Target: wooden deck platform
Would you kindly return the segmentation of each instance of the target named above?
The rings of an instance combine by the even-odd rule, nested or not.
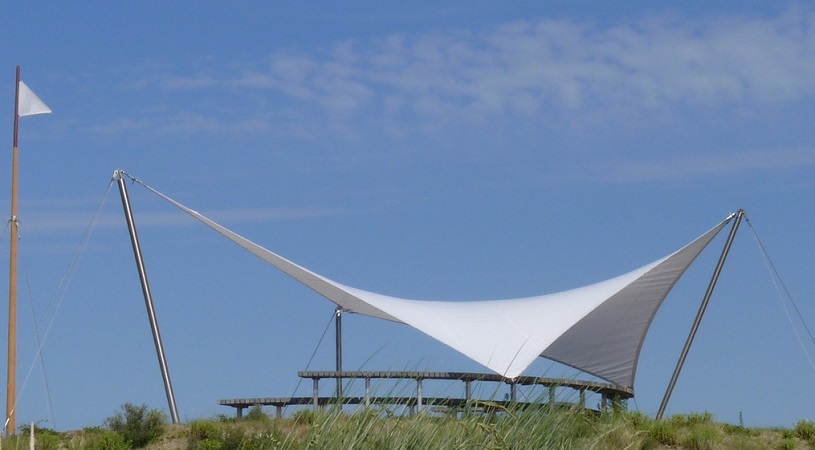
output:
[[[255,405],[276,407],[276,415],[280,418],[284,407],[292,405],[312,405],[315,410],[332,404],[365,405],[382,404],[401,405],[413,410],[420,410],[425,406],[439,406],[449,408],[465,409],[478,405],[506,406],[510,404],[530,404],[517,401],[516,386],[540,385],[549,388],[549,399],[555,399],[555,389],[566,388],[576,390],[579,396],[579,405],[585,407],[585,391],[595,392],[601,396],[601,409],[605,409],[610,402],[615,402],[633,397],[633,390],[600,382],[536,377],[521,377],[509,379],[496,374],[463,372],[422,372],[400,371],[303,371],[298,373],[299,377],[313,379],[313,394],[309,397],[263,397],[220,400],[217,404],[236,408],[236,417],[241,417],[244,409]],[[324,378],[337,380],[352,379],[363,379],[365,383],[365,396],[331,397],[319,396],[319,381]],[[376,396],[371,393],[370,383],[371,379],[396,379],[416,381],[416,396]],[[423,380],[442,380],[461,381],[465,384],[464,395],[458,398],[438,397],[423,397]],[[472,394],[472,384],[474,382],[495,382],[508,384],[510,388],[510,397],[504,400],[491,400],[473,399]]]

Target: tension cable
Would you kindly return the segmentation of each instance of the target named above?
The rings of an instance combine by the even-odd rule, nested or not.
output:
[[[776,268],[759,238],[749,218],[747,222],[751,230],[758,247],[762,254],[763,259],[778,296],[778,299],[796,336],[799,345],[807,358],[810,365],[815,373],[815,361],[804,343],[801,333],[796,325],[784,299],[785,294],[811,341],[815,345],[815,337],[811,331],[787,287],[781,278]]]
[[[86,248],[95,227],[98,222],[102,208],[106,201],[112,185],[112,180],[108,186],[91,219],[85,230],[81,239],[70,260],[68,265],[48,303],[39,321],[34,318],[34,327],[37,344],[35,356],[25,376],[20,392],[24,392],[25,388],[37,361],[39,358],[42,368],[48,400],[49,412],[53,423],[54,421],[51,405],[51,398],[45,371],[45,367],[42,357],[42,349],[53,326],[57,315],[64,301],[69,286],[77,269],[80,260]],[[46,314],[56,300],[56,305],[41,340],[40,337],[38,323],[44,322]],[[29,282],[29,295],[33,316],[34,312]],[[27,270],[24,258],[23,263],[27,281],[28,279]],[[13,409],[16,409],[16,401]]]

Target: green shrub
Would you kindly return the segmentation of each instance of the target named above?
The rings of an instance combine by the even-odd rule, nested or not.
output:
[[[220,441],[212,439],[205,439],[198,444],[197,450],[223,450],[223,443]]]
[[[137,406],[126,402],[121,408],[122,410],[109,417],[105,421],[105,426],[109,429],[121,435],[131,448],[141,448],[157,439],[163,432],[167,419],[164,413],[159,410],[155,409],[148,410],[146,405]]]
[[[753,429],[747,428],[743,426],[739,425],[723,424],[723,429],[726,434],[733,436],[755,436],[760,435],[758,431]]]
[[[793,434],[797,437],[803,440],[808,441],[812,440],[815,436],[815,423],[809,420],[803,419],[796,423],[793,430]]]
[[[785,438],[787,439],[783,439],[780,445],[780,449],[783,450],[794,450],[798,448],[797,442],[795,439],[791,438]]]
[[[700,424],[709,424],[713,422],[713,415],[709,412],[704,412],[702,413],[691,413],[686,416],[686,421],[687,425],[692,426]]]
[[[715,448],[720,439],[720,435],[717,429],[709,424],[692,428],[689,434],[684,441],[685,448],[696,450],[707,450]]]
[[[56,450],[63,446],[60,433],[48,428],[38,428],[35,426],[34,436],[37,450]],[[19,434],[17,435],[18,439],[18,442],[24,442],[28,444],[31,431],[30,425],[23,425],[18,428]]]
[[[293,417],[295,424],[302,425],[312,425],[315,423],[317,414],[313,410],[307,409],[303,409],[296,412]]]
[[[679,441],[679,434],[675,425],[674,424],[662,421],[655,421],[651,426],[649,430],[649,436],[652,442],[662,445],[672,447],[678,445]]]
[[[91,450],[125,450],[130,448],[130,446],[122,435],[114,431],[106,430],[100,430],[99,432],[92,434],[84,445],[80,445],[79,448]]]
[[[37,433],[35,430],[35,434],[36,450],[59,450],[62,446],[62,441],[59,435],[55,433]]]
[[[227,415],[225,414],[218,414],[216,417],[216,421],[222,423],[233,423],[237,421],[238,420],[236,417]]]
[[[691,413],[686,415],[680,414],[673,415],[669,420],[673,425],[680,427],[692,427],[696,425],[709,424],[713,422],[714,416],[709,412],[705,412],[701,413]]]
[[[234,425],[224,429],[224,430],[221,436],[220,444],[221,444],[220,450],[252,450],[255,446],[250,443],[243,428]]]
[[[190,440],[197,441],[201,441],[217,437],[219,434],[219,428],[217,424],[211,421],[205,420],[193,420],[189,426],[189,434]]]
[[[245,420],[256,421],[261,421],[266,420],[269,418],[263,410],[261,405],[254,405],[250,408]]]

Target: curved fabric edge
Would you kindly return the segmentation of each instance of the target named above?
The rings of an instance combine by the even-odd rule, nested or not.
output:
[[[134,180],[169,203],[198,220],[241,247],[323,296],[335,303],[346,311],[397,322],[401,321],[385,312],[374,307],[342,289],[342,285],[296,264],[239,235],[154,189],[134,177]]]
[[[618,322],[626,317],[627,308],[636,308],[637,302],[627,301],[627,293],[638,292],[644,297],[647,290],[637,290],[649,277],[660,280],[660,286],[666,285],[664,275],[670,272],[667,290],[661,289],[656,309],[689,264],[724,225],[726,221],[674,254],[617,277],[587,286],[552,294],[517,299],[461,302],[404,299],[370,292],[340,284],[296,264],[235,233],[134,178],[141,185],[250,252],[336,304],[347,311],[410,325],[499,374],[509,378],[516,378],[540,355],[619,384],[616,366],[622,364],[624,373],[631,362],[602,361],[592,356],[591,350],[581,346],[603,336],[602,330],[613,332],[619,328],[600,328],[601,332],[591,331],[603,314],[596,312],[607,310],[616,314]],[[646,331],[655,310],[649,311],[645,326]],[[592,339],[580,339],[587,328]],[[575,352],[582,358],[573,359],[568,352]],[[634,365],[639,351],[638,346],[634,352]],[[691,253],[692,258],[677,258]],[[630,361],[630,350],[624,360]],[[666,267],[675,268],[665,272]]]
[[[721,230],[733,218],[731,216],[664,260],[624,289],[614,295],[567,331],[542,352],[541,356],[563,363],[622,386],[633,389],[637,366],[644,339],[656,313],[669,293],[691,264]]]

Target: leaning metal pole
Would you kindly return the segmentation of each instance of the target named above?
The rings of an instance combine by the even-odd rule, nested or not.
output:
[[[172,386],[161,339],[148,281],[144,265],[126,186],[122,171],[118,170],[114,173],[113,178],[117,181],[123,206],[124,212],[130,235],[135,258],[152,333],[156,351],[164,383],[165,390],[173,424],[178,424],[179,420]]]
[[[664,414],[666,407],[686,358],[712,294],[738,228],[745,213],[743,209],[739,209],[734,215],[735,219],[730,232],[719,259],[706,292],[695,319],[668,386],[663,398],[656,416],[656,420],[661,420]]]

